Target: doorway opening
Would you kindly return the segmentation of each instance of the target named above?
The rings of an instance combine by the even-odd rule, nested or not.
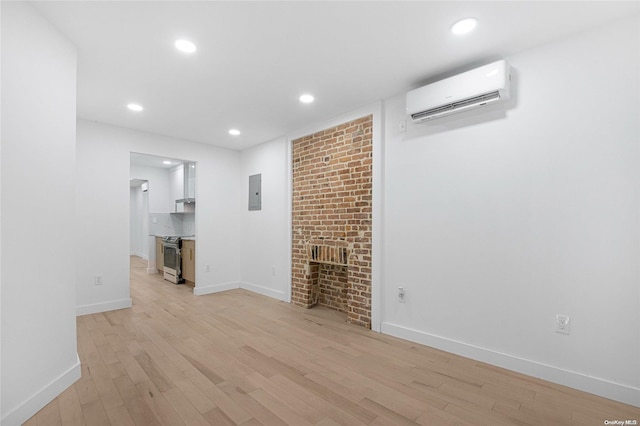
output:
[[[195,287],[196,198],[197,163],[192,161],[131,152],[130,157],[130,254],[141,258],[147,262],[147,274],[164,274],[164,250],[163,239],[170,237],[179,240],[180,257],[178,270],[185,275],[173,280],[173,284],[185,282]],[[187,257],[183,256],[187,249]]]

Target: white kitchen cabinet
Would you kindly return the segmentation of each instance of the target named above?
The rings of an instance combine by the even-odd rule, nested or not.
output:
[[[195,191],[196,171],[196,163],[186,163],[185,166],[186,168],[184,174],[186,181],[187,179],[187,183],[185,186],[185,191],[184,198],[189,198],[196,199]]]
[[[170,184],[171,204],[171,212],[175,212],[175,201],[184,198],[184,167],[182,164],[170,169]]]

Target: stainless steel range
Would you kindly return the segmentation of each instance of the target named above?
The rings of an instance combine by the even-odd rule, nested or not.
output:
[[[165,237],[162,239],[164,250],[164,279],[176,284],[184,282],[181,275],[181,249],[182,241],[180,237]]]

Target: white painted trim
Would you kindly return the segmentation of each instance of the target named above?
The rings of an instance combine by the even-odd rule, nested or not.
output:
[[[142,258],[143,260],[147,260],[148,262],[148,256],[141,252],[135,251],[130,251],[130,256],[134,256]]]
[[[240,288],[259,294],[273,298],[278,300],[285,301],[286,297],[285,292],[274,290],[266,287],[244,281],[240,281]]]
[[[510,370],[597,395],[603,397],[640,407],[640,389],[622,384],[541,363],[507,354],[494,351],[443,337],[423,332],[383,321],[381,329],[382,333],[428,346]]]
[[[158,268],[157,270],[154,266],[153,268],[147,268],[147,270],[146,270],[148,275],[157,274],[159,273]]]
[[[197,296],[215,293],[225,291],[236,289],[240,288],[240,282],[230,282],[228,283],[217,284],[206,286],[196,286],[193,290],[193,294]]]
[[[132,301],[131,297],[126,299],[123,299],[97,303],[95,304],[82,305],[76,307],[76,316],[79,316],[97,313],[129,308],[132,306]]]
[[[383,236],[384,212],[384,134],[383,105],[381,101],[372,108],[373,121],[372,136],[373,161],[372,168],[372,235],[371,306],[371,330],[381,332],[382,313],[383,275],[383,267],[382,269],[384,244]]]
[[[292,223],[292,189],[293,181],[292,158],[292,139],[288,137],[286,139],[286,153],[287,157],[285,162],[287,174],[287,186],[286,190],[288,203],[286,212],[287,218],[287,240],[288,242],[287,251],[285,255],[285,263],[287,274],[285,274],[285,300],[287,303],[291,303],[292,285],[292,279],[291,275],[292,267],[292,240],[293,236]]]
[[[51,382],[22,403],[2,418],[0,423],[4,426],[18,426],[25,422],[59,395],[81,377],[81,363],[78,355],[76,353],[76,362],[59,376]]]

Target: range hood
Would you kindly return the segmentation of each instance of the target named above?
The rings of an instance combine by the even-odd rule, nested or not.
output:
[[[195,213],[195,191],[196,169],[196,164],[192,162],[183,163],[183,191],[182,193],[183,197],[175,200],[175,213]]]
[[[183,198],[185,199],[180,199],[176,200],[175,205],[175,213],[195,213],[195,198]]]

